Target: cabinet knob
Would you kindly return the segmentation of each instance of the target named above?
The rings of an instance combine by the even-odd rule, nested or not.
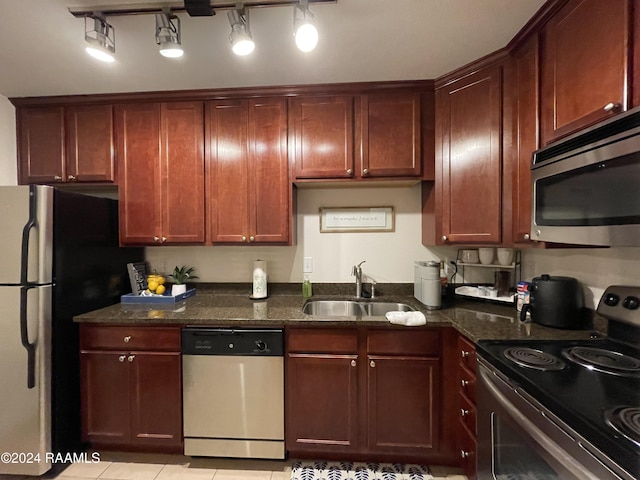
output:
[[[462,408],[461,409],[461,416],[464,417],[468,415],[469,414],[469,410]]]
[[[123,363],[125,361],[126,357],[125,355],[120,355],[118,358],[119,362]]]
[[[525,240],[529,240],[530,238],[530,236],[527,232],[526,235],[525,233],[523,237],[524,239]]]
[[[77,178],[73,175],[68,175],[67,180],[70,181],[75,181],[76,179]]]
[[[356,366],[356,360],[351,360],[351,366],[354,367]]]
[[[371,360],[370,363],[370,367],[375,368],[376,365],[374,360]]]
[[[61,181],[62,179],[62,177],[58,175],[55,175],[54,178],[55,181]]]
[[[246,242],[247,241],[247,237],[246,236],[242,236],[242,239],[241,237],[242,242]]]
[[[369,170],[366,168],[364,169],[363,170],[363,175],[367,175],[369,174]]]
[[[352,175],[353,174],[353,170],[351,169],[347,169],[346,172],[348,175]]]
[[[250,242],[254,242],[255,241],[255,237],[254,236],[250,236],[249,239]]]
[[[603,108],[606,112],[614,112],[620,109],[621,108],[621,104],[619,103],[609,102],[611,103],[607,103]]]
[[[447,242],[448,241],[448,237],[445,235],[444,235],[441,237],[443,242]]]
[[[158,241],[159,243],[160,238],[156,236],[154,236],[153,239],[153,241],[157,243]]]
[[[468,458],[470,456],[470,452],[462,450],[460,451],[461,455],[461,458],[464,459]]]
[[[135,355],[130,355],[127,360],[129,361],[127,362],[131,362],[130,363],[134,361]]]
[[[123,340],[124,340],[125,343],[129,343],[132,337],[130,336],[125,336]]]
[[[467,351],[462,350],[461,352],[461,356],[462,358],[466,358],[471,354],[469,353],[471,352]]]
[[[167,238],[163,236],[161,240],[162,240],[162,243],[165,243],[167,240]]]
[[[463,380],[465,379],[461,380],[461,386],[464,387],[468,386],[470,382],[467,380]]]

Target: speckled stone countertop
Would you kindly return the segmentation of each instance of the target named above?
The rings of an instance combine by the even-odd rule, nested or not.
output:
[[[76,316],[73,320],[82,323],[153,325],[206,325],[226,327],[248,327],[319,326],[329,327],[342,326],[387,326],[393,328],[422,328],[397,326],[389,323],[384,316],[376,317],[321,317],[304,314],[302,308],[305,302],[301,294],[282,289],[265,300],[251,300],[248,294],[235,291],[198,289],[196,296],[175,304],[167,305],[133,304],[118,304]],[[588,339],[592,330],[562,330],[529,323],[520,323],[514,306],[467,301],[455,301],[441,310],[429,311],[404,289],[387,288],[384,294],[372,301],[406,303],[423,312],[427,320],[427,326],[452,326],[474,342],[483,339]],[[313,296],[312,300],[354,300],[339,289],[334,292],[329,289],[317,289],[322,294]],[[600,332],[606,332],[606,320],[595,319],[595,328]]]

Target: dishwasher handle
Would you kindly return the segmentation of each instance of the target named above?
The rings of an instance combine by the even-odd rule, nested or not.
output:
[[[284,345],[282,329],[244,329],[193,327],[185,327],[182,332],[182,355],[225,355],[248,356],[283,356]]]

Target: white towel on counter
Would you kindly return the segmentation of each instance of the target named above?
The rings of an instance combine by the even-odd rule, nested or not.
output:
[[[390,323],[399,325],[410,326],[420,326],[426,324],[426,317],[422,312],[418,311],[411,311],[407,312],[397,311],[390,311],[385,314],[385,316]]]

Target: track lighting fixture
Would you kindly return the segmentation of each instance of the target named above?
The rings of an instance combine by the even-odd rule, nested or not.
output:
[[[231,33],[229,37],[232,47],[233,52],[237,55],[244,56],[252,53],[255,48],[255,44],[250,31],[249,16],[248,10],[241,4],[237,4],[235,9],[228,11],[227,15],[232,29]]]
[[[156,25],[156,32],[155,36],[156,42],[159,46],[159,51],[161,55],[171,58],[181,57],[184,53],[181,44],[181,29],[180,20],[178,17],[167,12],[155,13]]]
[[[98,13],[85,17],[85,41],[89,44],[85,50],[93,57],[105,62],[115,62],[115,33],[113,27]],[[90,27],[93,23],[93,28]]]
[[[300,3],[294,6],[294,35],[296,44],[299,50],[306,52],[312,51],[316,46],[318,42],[318,32],[315,23],[315,17],[308,7],[308,0],[300,0]]]

